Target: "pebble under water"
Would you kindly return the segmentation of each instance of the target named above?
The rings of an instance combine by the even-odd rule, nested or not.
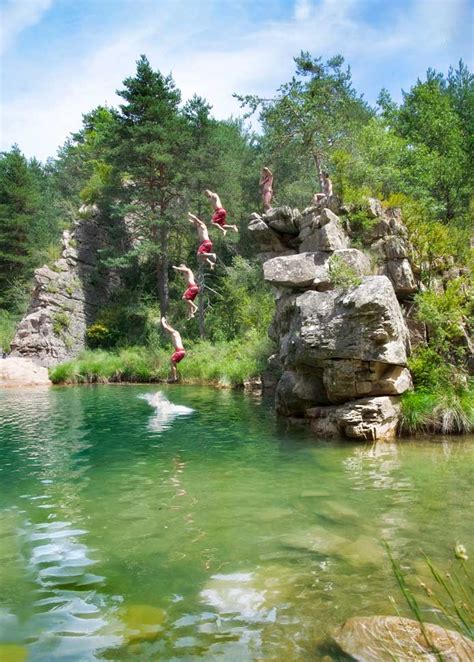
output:
[[[409,579],[428,576],[421,549],[443,570],[452,567],[454,546],[458,541],[474,554],[473,538],[467,510],[473,499],[473,438],[437,438],[364,445],[313,439],[307,430],[275,419],[270,402],[239,392],[204,387],[111,385],[90,387],[13,389],[0,391],[0,660],[33,662],[106,660],[245,661],[345,659],[328,644],[328,632],[350,616],[398,613],[410,616],[400,595],[382,541],[386,541]],[[433,606],[419,594],[428,621],[436,622]]]

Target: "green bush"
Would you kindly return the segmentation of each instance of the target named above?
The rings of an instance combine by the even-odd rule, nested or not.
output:
[[[329,260],[328,271],[331,282],[335,287],[347,288],[349,287],[361,285],[362,280],[353,267],[345,262],[338,254],[332,254]]]
[[[67,313],[63,311],[57,311],[53,316],[53,332],[59,336],[67,330],[69,329],[70,323],[70,319]]]
[[[17,323],[18,323],[18,316],[11,313],[5,310],[0,310],[0,347],[5,351],[9,351],[11,342],[14,336]]]
[[[403,394],[401,402],[402,406],[400,424],[400,432],[411,434],[422,432],[430,432],[447,434],[452,433],[468,433],[474,431],[474,387],[472,383],[469,388],[461,390],[447,389],[440,391],[429,392],[423,389]]]

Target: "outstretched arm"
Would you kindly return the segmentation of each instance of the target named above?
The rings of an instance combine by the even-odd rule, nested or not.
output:
[[[206,227],[204,222],[202,221],[196,216],[190,212],[188,212],[189,221],[193,224],[195,225],[199,225],[202,227]]]
[[[191,270],[187,267],[183,265],[181,266],[174,266],[173,264],[172,268],[177,271],[187,273],[185,272],[189,273],[190,271]]]
[[[175,331],[168,323],[165,317],[163,316],[161,319],[161,323],[163,328],[169,333],[174,333]]]

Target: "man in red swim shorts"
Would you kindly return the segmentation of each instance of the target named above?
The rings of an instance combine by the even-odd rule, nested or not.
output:
[[[170,359],[170,363],[172,376],[170,381],[175,382],[177,381],[177,364],[185,357],[186,353],[182,341],[180,333],[171,327],[167,322],[166,318],[163,316],[161,320],[162,327],[170,334],[174,350],[174,351]]]
[[[231,225],[226,223],[227,212],[223,207],[220,198],[217,193],[215,193],[209,190],[205,190],[205,194],[210,201],[214,209],[214,213],[210,221],[219,228],[223,233],[225,237],[228,229],[232,229],[236,232],[238,232],[238,229],[236,225]]]
[[[187,288],[181,298],[186,302],[188,309],[188,319],[193,318],[198,308],[194,303],[194,300],[199,292],[200,288],[195,281],[193,271],[182,263],[180,266],[172,266],[177,271],[182,272],[186,280]]]
[[[197,257],[200,261],[208,264],[211,270],[214,270],[216,259],[216,254],[212,252],[212,243],[209,238],[208,230],[206,224],[193,214],[188,212],[189,221],[196,227],[200,244],[197,253]]]

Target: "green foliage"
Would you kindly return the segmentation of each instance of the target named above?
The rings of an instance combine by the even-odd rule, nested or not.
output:
[[[5,310],[0,309],[0,347],[5,351],[9,351],[11,342],[14,336],[17,323],[19,321],[17,316]]]
[[[332,254],[329,260],[328,267],[329,278],[332,284],[337,288],[347,288],[360,285],[362,280],[353,267],[345,262],[338,254]]]
[[[296,72],[290,81],[279,87],[274,98],[266,99],[255,96],[237,96],[243,106],[249,107],[251,114],[259,108],[261,121],[265,132],[264,149],[276,174],[284,180],[284,172],[290,170],[290,177],[294,182],[299,169],[309,171],[310,166],[316,169],[313,186],[321,183],[323,170],[328,168],[332,151],[344,145],[355,128],[366,122],[372,112],[368,106],[353,88],[350,69],[343,68],[344,60],[339,54],[324,63],[321,58],[313,58],[309,52],[302,52],[295,58]]]
[[[48,172],[35,160],[28,161],[15,145],[11,151],[0,153],[0,305],[13,312],[21,312],[23,307],[22,302],[34,269],[46,258],[49,244],[59,235],[59,218],[55,203],[55,197]]]
[[[61,336],[64,332],[68,330],[70,326],[70,318],[68,314],[64,311],[59,311],[53,314],[53,331],[56,335]]]
[[[466,389],[441,388],[439,383],[436,390],[430,391],[422,389],[412,392],[407,392],[402,395],[402,406],[400,424],[400,432],[409,434],[433,432],[433,433],[454,434],[460,433],[465,434],[474,431],[474,385]]]
[[[418,309],[417,318],[426,324],[428,328],[430,345],[440,352],[448,352],[453,345],[463,334],[462,323],[473,311],[473,293],[466,279],[458,278],[449,281],[443,291],[427,290],[416,295],[415,299]]]
[[[260,264],[251,262],[237,255],[233,260],[231,266],[227,268],[225,274],[213,288],[218,296],[210,292],[209,299],[213,298],[212,303],[206,312],[206,331],[213,340],[232,340],[237,337],[243,336],[250,329],[254,329],[260,336],[266,336],[267,332],[274,310],[274,298],[268,286],[263,280],[262,270]]]
[[[353,202],[353,205],[357,208],[349,213],[348,217],[352,234],[352,244],[362,247],[372,242],[371,233],[377,221],[376,219],[370,218],[365,208],[368,201],[364,200],[363,208],[358,208]]]
[[[104,348],[111,347],[116,341],[116,334],[112,331],[105,324],[96,322],[87,328],[86,333],[86,338],[88,346],[93,349],[96,348]]]
[[[115,381],[144,382],[162,381],[168,378],[171,349],[138,347],[128,347],[113,353],[102,350],[89,350],[82,353],[77,359],[59,365],[50,370],[50,377],[53,383],[87,383]],[[237,386],[242,384],[244,380],[259,374],[263,368],[269,351],[268,340],[260,338],[254,333],[250,333],[246,339],[235,340],[231,343],[202,341],[193,344],[188,351],[185,360],[178,365],[182,381],[188,383],[206,383]]]
[[[468,558],[467,551],[462,544],[456,543],[453,550],[453,557],[448,568],[440,570],[426,554],[422,554],[431,580],[424,580],[406,574],[401,565],[393,556],[387,542],[385,544],[395,578],[410,611],[420,624],[423,633],[427,644],[431,645],[433,655],[442,662],[445,658],[431,642],[423,623],[428,621],[423,614],[426,610],[425,604],[429,606],[430,615],[429,622],[436,617],[441,626],[450,628],[471,639],[474,638],[473,620],[474,614],[474,594],[467,562]]]
[[[59,292],[59,287],[56,281],[50,280],[47,285],[46,287],[46,291],[49,293],[54,294]]]

